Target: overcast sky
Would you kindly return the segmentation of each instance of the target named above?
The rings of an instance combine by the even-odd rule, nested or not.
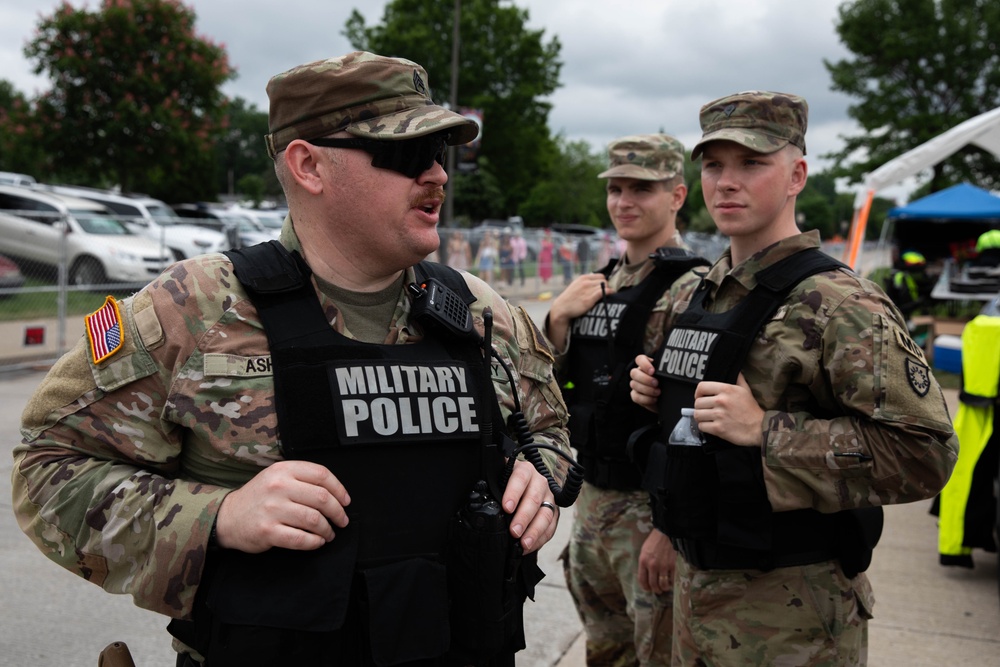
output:
[[[807,148],[811,170],[818,171],[829,165],[820,155],[841,148],[840,135],[856,133],[856,125],[846,116],[851,99],[830,89],[830,78],[822,60],[834,62],[851,56],[838,40],[834,26],[840,0],[757,0],[748,3],[714,0],[512,0],[529,11],[529,27],[544,30],[546,42],[555,35],[562,44],[561,86],[551,98],[550,129],[572,140],[586,140],[598,151],[618,135],[661,131],[675,135],[690,149],[700,136],[697,113],[703,103],[737,91],[762,89],[796,93],[806,98],[810,108]],[[223,88],[231,96],[241,96],[267,111],[265,87],[270,76],[295,65],[348,52],[353,49],[341,33],[352,8],[359,9],[369,26],[382,20],[384,0],[242,0],[187,0],[197,13],[196,32],[224,45],[239,76]],[[56,0],[1,0],[0,5],[0,75],[29,97],[48,87],[46,80],[32,75],[22,47],[30,40],[41,15],[51,15],[59,4]],[[73,7],[98,8],[99,1],[71,0]]]

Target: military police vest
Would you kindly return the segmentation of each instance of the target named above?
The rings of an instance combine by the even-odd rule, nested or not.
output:
[[[313,461],[331,469],[350,492],[349,525],[336,530],[336,538],[313,552],[272,549],[257,555],[223,549],[215,555],[193,624],[174,621],[170,632],[206,654],[209,664],[397,665],[432,659],[427,665],[450,660],[463,638],[450,636],[449,627],[455,623],[452,594],[465,586],[505,586],[502,575],[491,581],[454,581],[451,534],[456,530],[456,517],[479,480],[495,478],[504,461],[494,442],[502,428],[490,373],[477,339],[442,339],[442,333],[405,346],[361,343],[335,332],[326,321],[302,258],[273,243],[229,253],[236,273],[257,308],[268,337],[273,366],[280,444],[285,458]],[[434,275],[469,303],[475,299],[458,272],[436,265],[417,266],[418,280]],[[493,548],[488,552],[504,563],[505,551]]]
[[[629,373],[636,355],[641,352],[647,320],[656,302],[675,280],[691,268],[709,265],[706,260],[682,248],[665,247],[650,256],[656,267],[642,282],[607,295],[571,324],[569,352],[559,380],[571,415],[569,426],[572,445],[578,450],[579,460],[585,470],[584,480],[600,488],[631,490],[640,489],[640,471],[627,455],[626,446],[631,432],[656,421],[656,415],[630,401]],[[609,277],[615,264],[611,263],[600,271]]]
[[[738,446],[705,434],[703,447],[665,444],[684,407],[693,407],[695,386],[705,380],[735,383],[756,335],[794,287],[807,276],[844,266],[816,249],[796,253],[759,273],[757,286],[732,310],[713,314],[704,307],[709,288],[704,282],[696,289],[688,309],[678,317],[654,359],[654,373],[660,383],[661,447],[662,478],[653,480],[654,524],[675,541],[675,546],[694,566],[706,569],[762,569],[827,560],[841,556],[836,538],[840,520],[811,510],[772,513],[763,480],[762,458],[758,448]],[[854,556],[859,547],[858,540],[845,538],[846,549]]]

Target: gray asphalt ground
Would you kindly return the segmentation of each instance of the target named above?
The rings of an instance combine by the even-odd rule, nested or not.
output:
[[[100,650],[112,641],[125,641],[140,667],[174,665],[165,618],[135,607],[127,596],[110,595],[49,562],[20,531],[11,512],[10,475],[12,467],[11,448],[19,441],[18,424],[24,404],[42,379],[44,369],[0,373],[0,515],[0,667],[94,667]],[[869,665],[876,667],[938,667],[949,664],[971,667],[1000,667],[1000,603],[996,554],[975,551],[975,569],[944,568],[938,565],[936,518],[928,514],[930,501],[886,508],[886,527],[869,572],[878,601],[869,628]],[[581,627],[564,582],[557,556],[566,543],[572,510],[564,510],[557,536],[541,551],[540,562],[547,575],[536,591],[536,600],[525,607],[528,648],[517,656],[517,667],[579,667],[585,664]],[[500,289],[515,303],[521,303],[539,323],[548,310],[548,286],[529,285],[524,289]],[[954,407],[957,392],[949,391],[949,399]]]

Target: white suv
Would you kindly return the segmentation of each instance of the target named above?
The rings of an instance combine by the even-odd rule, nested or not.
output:
[[[51,267],[58,267],[63,258],[62,247],[66,246],[68,279],[74,285],[98,285],[110,282],[148,283],[173,261],[171,254],[151,239],[131,233],[103,206],[93,201],[65,196],[24,187],[0,185],[0,253]]]
[[[229,248],[226,237],[222,232],[186,223],[163,201],[141,195],[125,195],[97,189],[71,186],[42,185],[38,187],[60,194],[73,196],[98,202],[115,214],[121,216],[120,220],[133,232],[150,238],[167,246],[177,261],[206,253],[221,252]]]

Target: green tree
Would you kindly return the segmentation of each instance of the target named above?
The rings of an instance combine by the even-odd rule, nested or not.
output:
[[[927,141],[963,121],[1000,106],[1000,5],[995,0],[858,0],[840,5],[837,29],[841,41],[856,57],[832,63],[823,61],[833,78],[832,88],[861,100],[849,108],[849,115],[859,123],[865,132],[845,139],[844,148],[827,156],[835,159],[838,174],[849,176],[853,183],[896,156]],[[934,167],[931,188],[934,192],[964,179],[994,187],[1000,183],[1000,164],[989,153],[969,145]]]
[[[216,165],[216,192],[230,192],[245,176],[253,176],[262,181],[254,187],[261,187],[260,194],[279,194],[281,190],[273,173],[273,163],[267,154],[263,138],[268,133],[268,114],[241,97],[237,97],[228,104],[226,128],[215,145]]]
[[[596,176],[607,167],[605,156],[591,154],[590,145],[583,141],[568,141],[561,137],[556,140],[555,149],[546,156],[541,177],[534,185],[519,210],[528,226],[547,226],[554,223],[575,223],[607,228],[611,223],[607,213],[605,181]]]
[[[0,79],[0,170],[30,174],[41,181],[44,177],[46,169],[44,152],[40,149],[41,129],[33,120],[34,110],[33,105],[9,81]]]
[[[461,44],[457,96],[458,106],[483,109],[483,134],[480,155],[486,157],[503,197],[502,209],[490,212],[492,217],[504,217],[518,212],[520,204],[542,175],[544,157],[554,144],[546,123],[552,105],[542,100],[557,89],[561,63],[558,58],[561,46],[557,38],[544,42],[544,30],[527,30],[528,11],[509,5],[501,6],[500,0],[466,0],[461,4],[460,21]],[[452,2],[428,2],[424,0],[393,0],[386,5],[381,24],[369,27],[360,13],[355,9],[345,26],[344,33],[355,48],[385,55],[404,57],[419,63],[427,70],[435,102],[444,103],[450,99],[451,61],[454,6]],[[469,214],[463,201],[455,197],[455,214]]]
[[[234,75],[223,47],[194,33],[195,11],[175,0],[104,0],[99,10],[89,11],[62,4],[52,15],[41,18],[37,33],[24,50],[36,74],[48,74],[54,87],[37,99],[36,120],[45,130],[41,138],[57,175],[92,184],[119,184],[124,191],[142,190],[166,198],[175,191],[184,191],[187,197],[202,197],[214,190],[212,145],[224,127],[226,103],[219,87]]]
[[[488,158],[479,156],[477,168],[469,171],[459,171],[452,177],[454,181],[451,196],[462,205],[458,207],[462,214],[456,216],[457,220],[463,221],[469,227],[473,222],[494,216],[496,211],[504,209],[504,199],[502,190],[494,174]]]

